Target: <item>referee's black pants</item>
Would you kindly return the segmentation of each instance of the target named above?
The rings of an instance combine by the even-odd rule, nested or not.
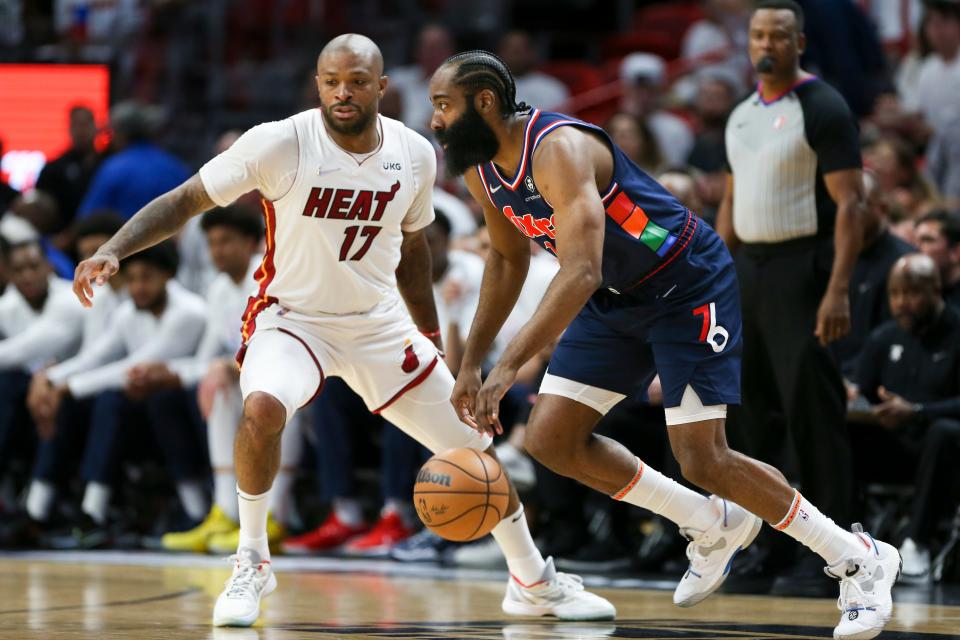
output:
[[[838,365],[814,335],[817,311],[828,283],[833,257],[832,238],[807,238],[774,244],[742,245],[735,258],[743,308],[743,338],[742,405],[737,413],[741,437],[752,456],[770,463],[783,463],[784,439],[795,464],[803,496],[843,527],[849,524],[852,489],[851,445],[847,435],[845,391]],[[783,438],[783,422],[789,437]]]

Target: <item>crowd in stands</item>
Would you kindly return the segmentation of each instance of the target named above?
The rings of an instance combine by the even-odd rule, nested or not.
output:
[[[712,225],[728,179],[724,126],[731,110],[754,90],[747,52],[749,0],[590,3],[595,11],[631,16],[584,46],[562,26],[541,31],[509,0],[491,1],[484,16],[453,0],[417,3],[403,14],[382,4],[285,2],[281,11],[259,0],[219,3],[220,49],[181,28],[211,18],[206,9],[181,0],[54,1],[1,4],[0,61],[109,63],[114,80],[109,123],[98,123],[85,105],[74,106],[65,122],[72,145],[44,166],[34,187],[20,192],[0,184],[0,548],[156,547],[182,551],[232,553],[238,536],[232,444],[241,405],[234,354],[240,345],[240,319],[264,250],[257,193],[195,219],[176,238],[124,260],[120,275],[96,290],[93,309],[83,310],[69,288],[73,270],[143,205],[185,180],[204,160],[233,143],[240,129],[316,105],[311,65],[326,35],[351,30],[371,34],[385,51],[390,85],[380,110],[430,138],[427,82],[446,56],[478,45],[498,52],[517,77],[517,99],[540,108],[567,111],[602,126],[632,160]],[[853,332],[832,347],[847,389],[847,427],[855,464],[842,471],[854,485],[855,515],[902,549],[905,576],[923,584],[934,576],[960,580],[960,477],[951,465],[960,452],[960,0],[799,0],[807,12],[805,68],[837,86],[859,121],[868,219],[864,246],[849,289]],[[287,553],[392,557],[399,561],[433,561],[468,566],[495,566],[503,560],[491,541],[455,545],[421,530],[410,500],[416,471],[428,452],[379,416],[372,416],[345,383],[331,379],[311,408],[285,429],[282,468],[271,497],[270,541]],[[683,541],[658,518],[599,496],[535,463],[522,452],[523,430],[549,357],[546,351],[522,369],[500,412],[508,431],[497,443],[498,452],[521,492],[542,551],[569,571],[683,572]],[[429,229],[435,294],[450,369],[455,373],[478,298],[488,240],[480,211],[459,181],[440,174],[434,193],[436,220]],[[624,401],[599,425],[656,467],[680,479],[668,445],[657,380],[643,395]],[[760,589],[801,562],[761,535],[731,578],[731,588]],[[533,313],[558,266],[535,246],[528,281],[490,356],[490,362]],[[798,464],[782,441],[773,459],[793,481]],[[804,583],[805,593],[829,595],[835,587],[822,574]],[[94,145],[101,127],[110,133],[107,149]],[[545,11],[562,12],[566,2],[540,3]]]

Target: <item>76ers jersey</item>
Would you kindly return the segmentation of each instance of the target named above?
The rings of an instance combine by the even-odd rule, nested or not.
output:
[[[697,219],[665,189],[640,169],[613,143],[602,129],[559,113],[545,112],[535,109],[531,113],[525,128],[521,157],[512,179],[506,179],[492,162],[476,166],[490,201],[523,233],[556,256],[556,230],[553,206],[545,200],[538,190],[533,173],[533,155],[540,142],[553,131],[562,126],[576,126],[595,132],[605,140],[613,152],[614,164],[612,181],[601,195],[606,214],[602,267],[603,287],[622,292],[638,286],[681,253],[689,243],[697,224]]]
[[[398,296],[395,272],[399,262],[402,232],[420,230],[434,220],[431,195],[437,163],[430,143],[398,121],[378,116],[380,147],[371,154],[354,155],[341,148],[329,137],[319,109],[313,109],[279,122],[267,123],[249,130],[231,148],[202,167],[199,175],[212,199],[223,206],[251,189],[259,189],[263,197],[267,253],[255,276],[259,287],[247,309],[245,329],[262,309],[274,304],[304,314],[349,314],[369,311],[386,298]]]

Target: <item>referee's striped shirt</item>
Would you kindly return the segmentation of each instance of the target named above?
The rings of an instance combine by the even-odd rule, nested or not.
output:
[[[744,243],[777,243],[804,237],[832,235],[837,208],[826,189],[823,176],[834,171],[861,167],[861,155],[856,122],[842,96],[825,82],[815,77],[810,77],[799,82],[784,94],[770,101],[764,101],[758,90],[737,106],[728,120],[725,135],[727,159],[734,177],[733,224],[737,237]]]

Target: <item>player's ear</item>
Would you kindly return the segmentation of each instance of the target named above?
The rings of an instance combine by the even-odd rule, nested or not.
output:
[[[378,95],[379,99],[383,99],[386,90],[389,83],[388,75],[381,75],[379,79],[379,90]]]
[[[807,41],[806,36],[804,32],[800,31],[797,35],[797,46],[798,54],[801,55],[804,53],[806,47]]]
[[[475,104],[474,105],[476,109],[482,113],[488,112],[494,108],[495,104],[495,95],[490,89],[484,89],[477,93],[474,99]]]

